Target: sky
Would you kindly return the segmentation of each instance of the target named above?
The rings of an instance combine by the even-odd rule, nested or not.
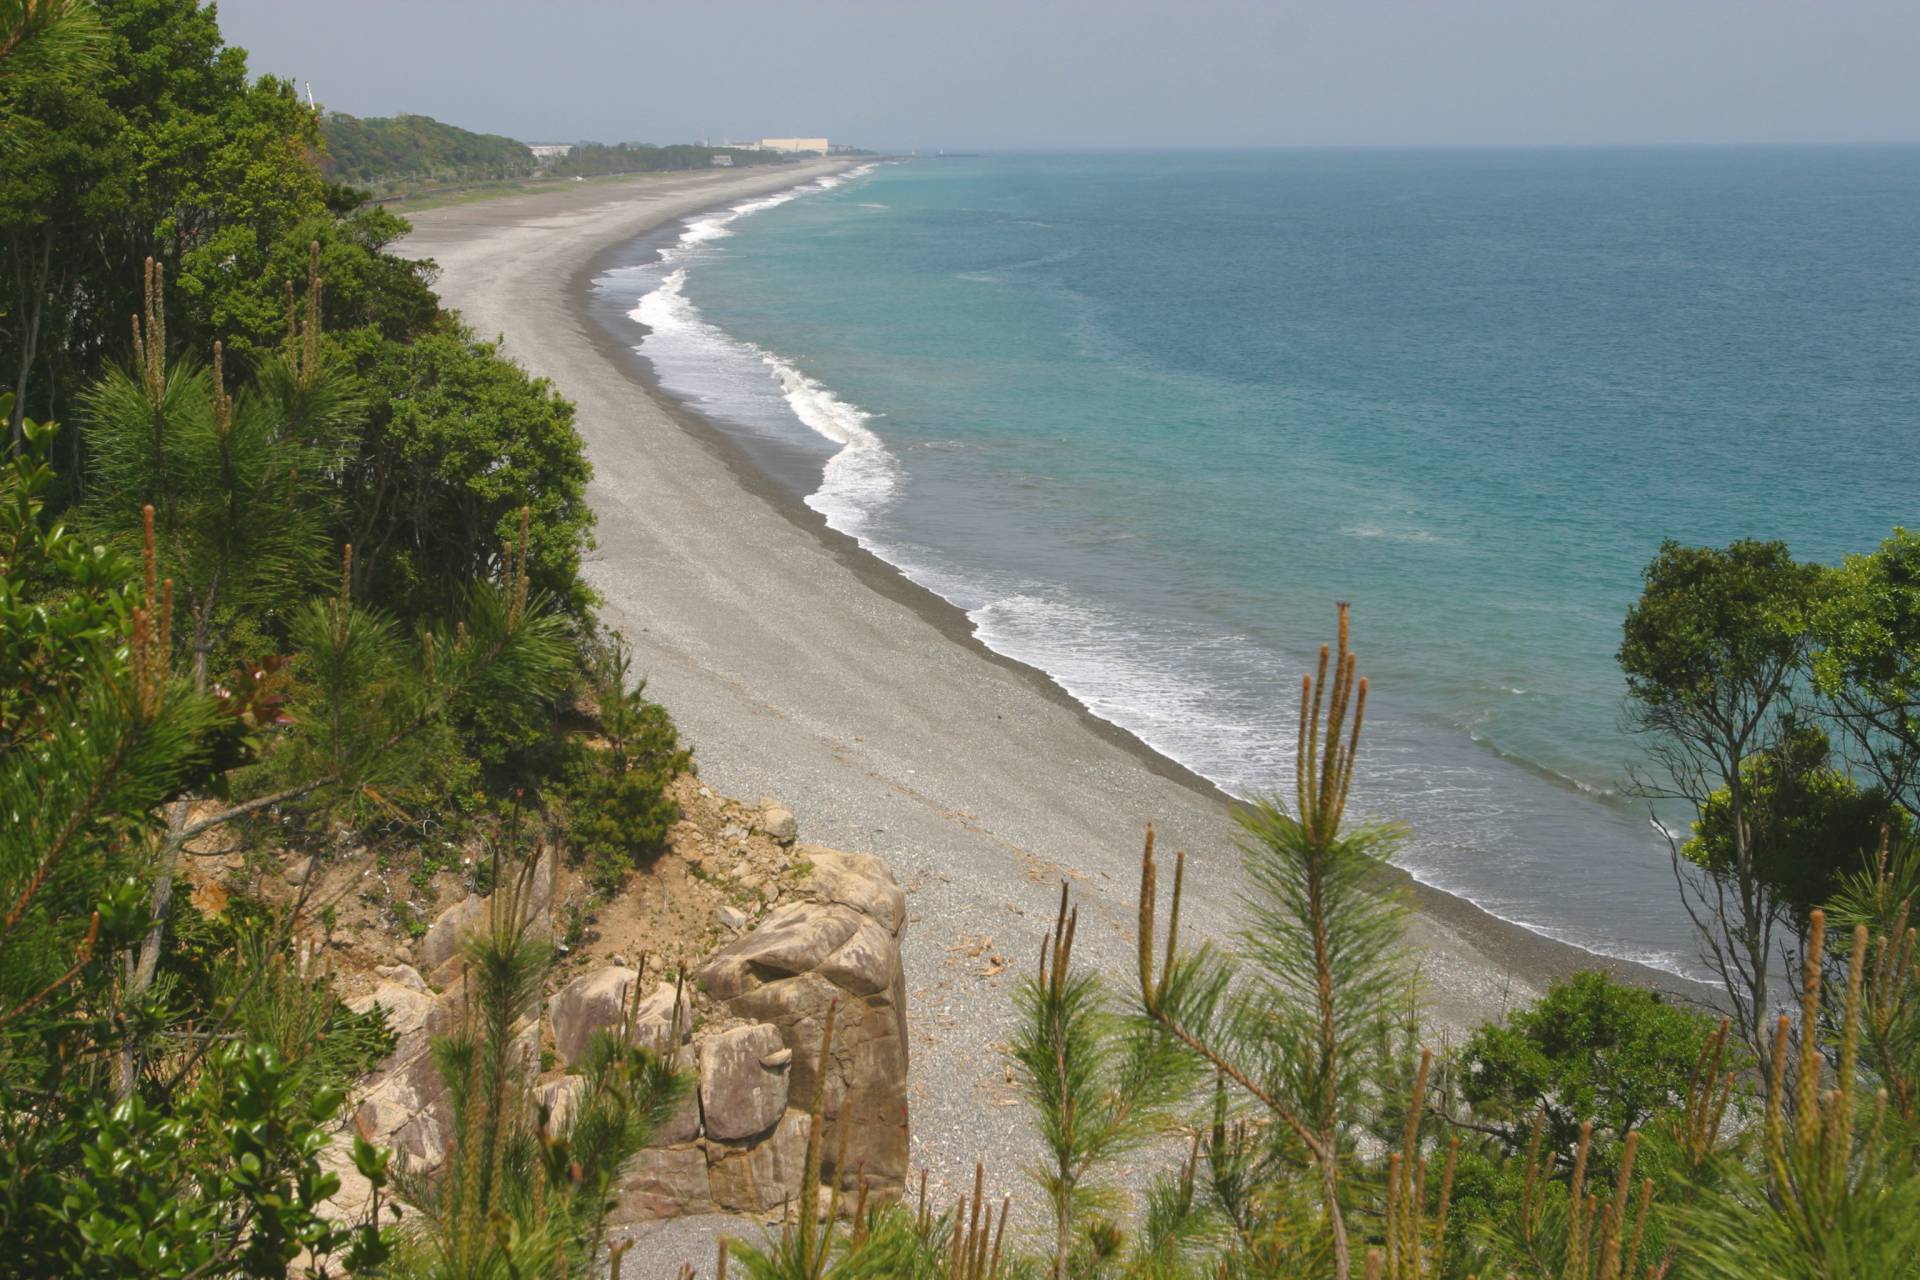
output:
[[[881,149],[1920,142],[1920,2],[1912,0],[1042,0],[519,0],[218,0],[223,31],[252,54],[251,68],[309,83],[324,106],[358,115],[420,114],[529,141],[680,141],[810,135]]]

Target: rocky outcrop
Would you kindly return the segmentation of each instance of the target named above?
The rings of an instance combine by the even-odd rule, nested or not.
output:
[[[623,1025],[630,1025],[633,1043],[664,1054],[679,1035],[682,1041],[692,1022],[685,998],[673,982],[662,982],[637,1003],[632,1002],[632,989],[639,976],[635,970],[615,965],[589,973],[574,980],[552,998],[550,1008],[555,1051],[563,1065],[574,1066],[582,1062],[595,1031],[616,1031]]]
[[[624,1166],[616,1186],[616,1206],[610,1221],[620,1223],[711,1212],[715,1209],[709,1198],[709,1171],[706,1151],[698,1147],[674,1147],[643,1150]]]
[[[360,1212],[372,1190],[354,1169],[349,1155],[355,1129],[376,1145],[390,1149],[413,1170],[432,1170],[444,1161],[451,1136],[451,1108],[430,1048],[434,1039],[457,1030],[470,1012],[464,954],[466,940],[489,924],[493,899],[474,895],[452,904],[435,919],[415,950],[416,965],[380,966],[375,972],[383,980],[373,992],[348,1003],[356,1011],[381,1006],[396,1037],[395,1048],[376,1070],[359,1084],[351,1120],[334,1138],[322,1162],[342,1178],[342,1190],[330,1201],[333,1211],[350,1220]],[[550,932],[554,866],[551,853],[544,854],[531,872],[523,909],[535,935]],[[524,1071],[538,1070],[541,1025],[535,1009],[518,1023],[513,1054]],[[572,1106],[573,1094],[542,1096],[553,1109]]]
[[[776,906],[698,967],[686,985],[644,980],[619,959],[571,978],[548,1002],[544,1018],[528,1014],[517,1050],[528,1072],[537,1071],[543,1027],[550,1029],[553,1068],[577,1071],[596,1032],[626,1029],[636,1043],[667,1053],[696,1077],[688,1094],[616,1180],[615,1223],[706,1212],[768,1213],[792,1204],[800,1188],[816,1090],[822,1104],[824,1175],[851,1189],[865,1176],[871,1196],[898,1196],[904,1184],[907,1158],[907,1047],[901,941],[906,919],[904,895],[880,859],[800,844],[785,852]],[[376,989],[352,1002],[356,1009],[381,1007],[399,1040],[393,1053],[359,1090],[353,1125],[421,1171],[443,1163],[452,1134],[446,1091],[432,1062],[431,1040],[457,1028],[467,1013],[465,942],[489,921],[490,901],[473,896],[442,911],[416,948],[417,965],[381,966]],[[536,1099],[553,1124],[564,1126],[577,1105],[583,1083],[576,1073],[544,1079]],[[358,1200],[344,1132],[326,1158],[347,1186],[334,1205],[350,1215]],[[537,878],[527,910],[537,928],[551,929],[551,868]],[[777,807],[761,806],[770,836],[784,830]],[[822,1040],[830,1010],[834,1024],[831,1049],[822,1062]]]
[[[433,973],[454,958],[468,938],[486,926],[488,914],[488,899],[474,894],[454,903],[437,916],[419,942],[417,954],[420,969],[427,973]]]
[[[698,1054],[700,1109],[706,1134],[717,1141],[749,1141],[770,1131],[786,1110],[791,1050],[786,1049],[779,1031],[766,1023],[727,1030],[703,1039]]]
[[[755,928],[717,953],[694,975],[708,1020],[694,1041],[698,1078],[700,1132],[656,1135],[659,1146],[633,1161],[623,1175],[616,1218],[625,1221],[706,1210],[764,1213],[790,1203],[799,1189],[810,1122],[807,1111],[819,1087],[827,1132],[823,1137],[824,1174],[850,1188],[865,1176],[872,1196],[898,1196],[904,1185],[907,1158],[907,1047],[901,943],[906,917],[904,895],[879,858],[803,845],[795,850],[796,865],[805,869],[795,900],[778,907]],[[830,1009],[834,1020],[832,1043],[821,1078],[821,1043]],[[704,1190],[689,1176],[695,1152],[706,1162]],[[837,1161],[844,1131],[844,1168]]]

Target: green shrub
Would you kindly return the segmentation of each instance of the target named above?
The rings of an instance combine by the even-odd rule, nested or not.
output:
[[[1554,1149],[1564,1149],[1577,1139],[1581,1122],[1591,1119],[1598,1134],[1621,1138],[1658,1111],[1679,1106],[1686,1094],[1702,1048],[1713,1028],[1713,1019],[1666,1003],[1657,992],[1614,982],[1602,973],[1588,970],[1555,985],[1534,1006],[1511,1013],[1502,1024],[1480,1027],[1461,1049],[1459,1077],[1464,1097],[1481,1117],[1502,1128],[1509,1150],[1524,1147],[1536,1114],[1544,1107]]]
[[[629,657],[617,634],[594,647],[589,654],[590,677],[598,699],[607,747],[577,746],[562,772],[561,792],[566,806],[571,854],[597,892],[611,894],[630,871],[649,864],[664,848],[668,832],[680,813],[666,790],[675,776],[690,767],[691,755],[679,745],[677,731],[665,709],[644,699],[644,681],[628,687]]]
[[[589,882],[602,894],[614,891],[630,871],[648,865],[664,849],[668,831],[679,816],[678,806],[666,793],[666,785],[687,763],[687,754],[675,747],[675,731],[663,711],[657,708],[659,750],[646,760],[621,762],[612,752],[581,748],[566,770],[563,784],[573,858],[586,869]]]

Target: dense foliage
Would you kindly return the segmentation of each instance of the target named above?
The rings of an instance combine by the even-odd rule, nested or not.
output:
[[[216,832],[317,861],[329,834],[436,812],[463,795],[467,820],[496,828],[547,790],[570,749],[558,712],[573,696],[592,619],[578,564],[588,539],[587,466],[567,403],[469,335],[430,292],[431,267],[388,252],[406,224],[324,180],[313,116],[280,81],[248,79],[243,53],[222,45],[212,9],[187,0],[39,1],[0,8],[0,256],[13,292],[0,310],[0,344],[17,392],[0,392],[11,427],[0,478],[0,890],[0,1275],[278,1276],[300,1259],[315,1272],[411,1274],[433,1237],[378,1217],[382,1192],[428,1206],[426,1189],[396,1184],[383,1154],[361,1140],[338,1150],[345,1088],[392,1047],[380,1015],[348,1012],[312,956],[316,910],[306,892],[265,894],[245,868],[220,882],[189,881],[182,859]],[[598,1048],[587,1095],[571,1123],[512,1130],[554,1160],[535,1183],[552,1185],[540,1274],[592,1251],[608,1176],[675,1088],[671,1067],[624,1045]],[[370,1212],[353,1222],[326,1211],[344,1160],[376,1190]],[[29,402],[65,408],[66,428],[45,421]],[[485,1209],[518,1213],[524,1196]]]
[[[1572,1147],[1584,1122],[1608,1140],[1622,1139],[1652,1117],[1680,1106],[1686,1096],[1702,1048],[1712,1031],[1711,1018],[1670,1004],[1655,992],[1613,982],[1605,974],[1589,971],[1552,986],[1537,1004],[1512,1012],[1501,1024],[1480,1027],[1459,1051],[1461,1096],[1477,1113],[1506,1129],[1506,1141],[1513,1150],[1523,1148],[1537,1116],[1545,1115],[1549,1137],[1561,1148]]]
[[[593,519],[584,497],[589,468],[573,420],[573,407],[541,379],[532,378],[449,318],[405,341],[351,341],[372,406],[356,453],[345,474],[346,538],[357,548],[357,583],[408,615],[445,609],[450,588],[486,568],[527,507],[531,513],[528,569],[536,588],[582,618],[593,597],[577,575]]]
[[[605,746],[574,744],[559,788],[566,810],[570,852],[583,865],[588,882],[598,891],[611,896],[631,871],[649,865],[665,847],[669,829],[679,816],[679,809],[667,792],[668,783],[691,765],[690,754],[680,747],[677,731],[664,709],[644,698],[644,681],[633,681],[624,641],[617,634],[590,649],[588,672]]]
[[[1916,542],[1898,528],[1880,549],[1834,568],[1796,561],[1783,542],[1738,541],[1722,548],[1665,544],[1646,570],[1643,593],[1626,617],[1619,659],[1627,678],[1629,723],[1645,737],[1652,768],[1639,779],[1643,795],[1682,804],[1691,821],[1690,837],[1673,839],[1677,885],[1696,924],[1703,956],[1723,983],[1739,1036],[1767,1075],[1777,974],[1794,971],[1805,957],[1811,912],[1870,862],[1875,847],[1901,836],[1915,812],[1912,670],[1920,669],[1920,611],[1915,608]]]
[[[536,163],[526,144],[500,135],[478,134],[422,115],[403,115],[387,118],[362,118],[331,111],[322,118],[321,126],[326,152],[325,170],[334,180],[362,187],[379,188],[412,183],[485,181],[532,175]]]

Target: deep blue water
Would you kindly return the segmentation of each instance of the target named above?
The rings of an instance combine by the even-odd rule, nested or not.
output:
[[[1289,778],[1297,682],[1346,599],[1374,693],[1358,803],[1415,829],[1402,861],[1419,877],[1557,938],[1678,969],[1693,968],[1688,930],[1646,808],[1621,794],[1637,748],[1621,727],[1618,624],[1659,541],[1784,537],[1802,557],[1835,561],[1920,518],[1920,148],[1030,155],[883,165],[850,180],[692,223],[657,263],[650,249],[597,284],[649,327],[629,331],[665,383],[786,467],[828,521],[970,612],[984,642],[1048,671],[1093,710],[1232,790],[1262,789]]]

